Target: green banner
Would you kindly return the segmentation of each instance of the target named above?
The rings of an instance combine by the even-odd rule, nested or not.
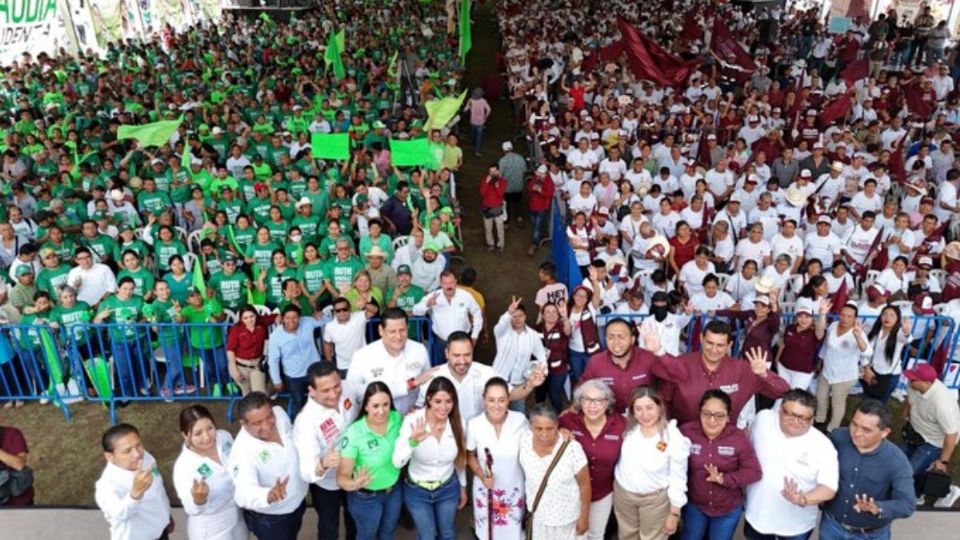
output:
[[[349,146],[350,142],[348,133],[327,134],[313,133],[311,139],[312,154],[315,159],[321,159],[346,160],[350,158],[350,153]]]
[[[342,55],[345,48],[345,37],[344,30],[342,29],[335,34],[331,34],[328,40],[327,48],[324,53],[324,59],[328,68],[332,65],[333,66],[335,78],[338,80],[345,78],[346,72],[342,59]]]
[[[147,147],[152,146],[162,146],[168,143],[172,135],[179,127],[182,122],[182,118],[178,120],[162,121],[139,125],[121,125],[118,130],[117,140],[132,139],[137,139],[141,146]]]
[[[472,32],[470,16],[470,0],[461,0],[459,14],[459,31],[460,35],[459,48],[459,54],[462,65],[465,65],[465,60],[468,53],[472,47]]]
[[[408,141],[393,139],[390,140],[391,163],[395,166],[413,166],[415,167],[422,166],[430,168],[437,168],[438,162],[435,155],[430,146],[428,139],[423,138]]]

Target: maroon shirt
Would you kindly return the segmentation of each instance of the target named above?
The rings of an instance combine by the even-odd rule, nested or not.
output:
[[[672,381],[664,381],[660,388],[662,396],[667,405],[671,415],[680,424],[699,419],[699,403],[704,393],[709,389],[719,389],[724,391],[730,396],[732,403],[731,418],[735,422],[745,404],[757,393],[772,399],[777,399],[790,389],[788,383],[769,369],[764,377],[758,376],[752,372],[749,362],[729,357],[723,359],[715,371],[708,371],[698,351],[676,357],[688,368],[689,376],[683,379],[682,384]]]
[[[703,433],[699,420],[686,423],[680,427],[680,432],[691,441],[688,469],[688,500],[707,516],[716,517],[726,515],[742,505],[746,486],[759,480],[762,476],[762,471],[754,450],[747,434],[736,427],[736,417],[731,417],[725,428],[715,439],[711,440]],[[713,464],[723,475],[723,485],[707,481],[708,474],[705,468],[705,464]]]
[[[3,432],[0,435],[0,448],[6,452],[13,455],[17,455],[28,452],[28,447],[22,433],[19,429],[3,425],[0,429]],[[18,496],[11,496],[4,506],[23,506],[32,505],[34,498],[34,489],[32,487],[24,493]],[[0,470],[5,470],[9,469],[4,463],[0,462]]]
[[[815,368],[816,355],[822,340],[817,338],[815,330],[813,326],[802,332],[797,331],[796,325],[791,325],[786,329],[782,342],[782,352],[778,362],[784,367],[793,371],[808,373],[812,373]]]
[[[618,413],[625,411],[629,405],[629,398],[635,388],[642,385],[652,385],[658,380],[662,381],[666,380],[680,382],[689,377],[687,364],[669,355],[657,356],[639,347],[633,346],[626,368],[622,368],[613,360],[608,351],[604,350],[592,355],[582,375],[581,380],[599,379],[610,387],[614,394],[616,402],[615,409]]]
[[[264,354],[264,346],[268,336],[269,328],[276,316],[258,316],[257,322],[252,331],[248,330],[242,322],[239,322],[232,327],[228,333],[226,349],[234,353],[237,358],[248,360],[260,359]]]
[[[576,441],[580,443],[587,458],[591,485],[591,502],[599,500],[611,493],[613,489],[614,469],[619,459],[623,440],[623,435],[626,429],[626,421],[624,417],[618,414],[608,415],[605,424],[598,436],[594,438],[586,427],[584,419],[581,415],[573,412],[567,412],[560,417],[559,422],[560,427],[570,430]]]
[[[770,349],[773,340],[780,328],[780,314],[772,311],[763,321],[757,322],[755,310],[717,310],[716,316],[736,318],[743,323],[743,329],[746,334],[740,353],[742,358],[746,358],[746,352],[758,347],[766,351]]]
[[[546,330],[545,323],[541,321],[536,327],[536,331],[542,335],[542,342],[548,354],[547,360],[549,373],[554,374],[560,374],[567,373],[569,369],[569,336],[563,332],[563,324],[558,321],[550,331]]]

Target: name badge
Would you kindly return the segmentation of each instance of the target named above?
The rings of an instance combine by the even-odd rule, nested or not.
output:
[[[207,463],[203,463],[200,467],[197,468],[197,471],[204,480],[208,479],[212,474],[212,469]]]
[[[730,394],[737,392],[739,389],[739,383],[732,383],[734,384],[724,385],[720,386],[719,389],[724,392]]]
[[[620,441],[620,436],[613,434],[606,434],[608,435],[604,435],[604,440],[616,441]]]
[[[735,447],[725,446],[718,446],[718,454],[722,456],[734,456],[736,453]]]
[[[636,381],[637,380],[643,379],[647,377],[647,374],[643,373],[644,374],[639,374],[632,377],[632,380]]]

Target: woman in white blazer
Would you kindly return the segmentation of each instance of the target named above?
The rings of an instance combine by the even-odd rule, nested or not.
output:
[[[239,509],[234,502],[234,483],[226,465],[234,438],[225,430],[218,430],[209,410],[203,406],[195,405],[183,409],[180,414],[180,428],[184,443],[182,450],[175,463],[173,471],[173,481],[175,489],[187,515],[187,535],[190,540],[245,540],[248,534]]]

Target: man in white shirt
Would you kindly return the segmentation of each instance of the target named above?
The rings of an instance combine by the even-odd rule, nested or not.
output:
[[[526,324],[526,308],[520,302],[520,298],[513,297],[506,313],[502,315],[494,328],[497,352],[492,366],[494,370],[512,386],[518,386],[525,382],[532,370],[540,369],[546,373],[546,362],[547,356],[540,335]],[[511,402],[511,409],[521,412],[524,410],[524,401]]]
[[[333,303],[334,320],[325,325],[323,331],[323,358],[330,362],[335,362],[341,376],[345,378],[354,353],[366,344],[365,334],[367,319],[366,310],[362,309],[352,313],[349,301],[344,298],[339,298]]]
[[[624,161],[620,156],[620,152],[618,148],[612,148],[610,151],[610,156],[600,162],[598,170],[601,173],[607,172],[612,182],[617,183],[623,178],[627,171],[626,163]]]
[[[77,300],[84,302],[95,308],[103,298],[116,292],[117,288],[116,279],[111,269],[106,265],[94,262],[91,250],[84,246],[80,246],[75,253],[75,259],[78,265],[68,272],[67,284],[77,290]]]
[[[747,486],[745,508],[745,534],[747,538],[806,538],[817,524],[818,504],[832,499],[837,491],[839,479],[839,466],[837,452],[826,435],[811,427],[817,406],[814,396],[805,390],[793,389],[784,395],[778,408],[758,411],[752,428],[751,439],[764,474],[760,481]]]
[[[305,507],[304,501],[307,491],[307,482],[301,477],[298,452],[293,440],[293,427],[288,416],[280,406],[271,406],[268,396],[254,390],[237,403],[237,412],[242,428],[237,436],[229,456],[229,468],[234,478],[234,500],[243,511],[245,522],[249,530],[260,540],[296,540],[300,528]]]
[[[568,165],[572,167],[581,167],[584,172],[584,178],[587,180],[591,179],[598,165],[599,160],[595,153],[589,147],[589,141],[588,137],[582,137],[577,142],[577,147],[568,155],[567,160]]]
[[[879,233],[873,226],[875,215],[873,212],[867,211],[861,217],[860,224],[850,232],[840,250],[846,254],[848,261],[860,265],[866,264],[871,254],[871,249],[874,245],[874,241]]]
[[[346,508],[346,494],[339,487],[336,479],[340,456],[338,445],[341,436],[357,416],[364,391],[342,380],[336,367],[331,362],[317,362],[310,366],[307,375],[309,398],[294,423],[293,440],[298,453],[301,478],[308,483],[312,502],[318,516],[318,539],[339,539],[340,512],[342,507],[345,520],[346,538],[356,538],[356,528],[353,520]]]
[[[830,216],[826,214],[821,214],[817,219],[816,231],[807,234],[804,243],[806,256],[806,260],[817,259],[826,267],[832,265],[835,256],[843,244],[842,240],[832,232],[831,227],[832,221]]]
[[[356,387],[364,389],[372,382],[381,381],[390,388],[396,410],[404,415],[413,405],[417,397],[416,388],[430,379],[429,359],[426,347],[419,342],[408,339],[408,317],[401,308],[389,308],[382,311],[379,329],[380,339],[361,348],[353,355],[346,377],[347,382]]]
[[[445,354],[447,362],[430,372],[430,378],[421,385],[417,404],[418,408],[425,404],[426,390],[431,380],[437,377],[447,377],[456,388],[461,418],[474,418],[483,412],[483,393],[486,383],[493,378],[502,376],[490,366],[473,362],[474,347],[472,338],[466,332],[456,331],[451,334],[446,343]],[[522,401],[546,380],[546,370],[539,367],[530,372],[529,377],[519,386],[510,386],[510,402]]]
[[[122,423],[109,428],[103,435],[101,441],[107,464],[95,486],[95,501],[109,524],[111,540],[153,540],[165,537],[174,530],[175,525],[170,513],[170,505],[156,461],[144,448],[138,430],[130,424]]]
[[[937,195],[936,205],[934,209],[934,212],[941,222],[945,222],[957,216],[960,211],[960,203],[958,203],[958,185],[960,185],[960,170],[953,169],[946,173],[945,181],[939,185],[939,191]]]
[[[469,332],[475,342],[483,327],[483,318],[482,311],[473,296],[468,292],[457,287],[458,280],[453,272],[444,271],[440,279],[440,289],[431,292],[424,296],[412,309],[415,316],[424,316],[429,313],[431,320],[431,329],[433,333],[433,343],[431,353],[431,365],[435,366],[443,363],[444,355],[445,341],[452,332],[457,331]]]

